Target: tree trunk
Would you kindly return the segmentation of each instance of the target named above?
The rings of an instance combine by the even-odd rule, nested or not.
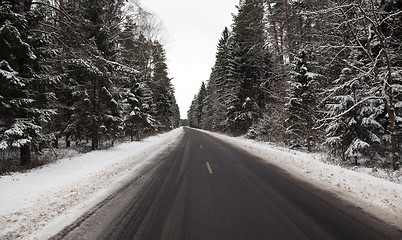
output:
[[[133,128],[131,125],[129,130],[130,132],[130,141],[133,142],[134,140],[134,133]]]
[[[66,143],[66,148],[69,148],[71,145],[70,135],[68,134],[66,134],[66,141],[65,139]]]
[[[93,87],[92,92],[93,90],[92,97],[92,114],[94,115],[92,121],[91,138],[92,142],[91,146],[92,150],[98,149],[99,145],[99,128],[97,123],[98,111],[99,107],[98,109],[99,100],[97,96],[98,81],[97,79],[93,79],[92,84],[93,82]]]
[[[286,33],[288,45],[288,53],[289,61],[292,62],[293,60],[293,55],[291,53],[293,52],[291,40],[292,39],[290,34],[291,34],[289,21],[289,13],[288,0],[284,0],[285,12],[286,29]]]
[[[300,39],[299,47],[300,49],[303,45],[304,41],[303,23],[303,20],[301,14],[299,17],[299,23]]]
[[[137,132],[136,136],[136,140],[137,142],[140,141],[140,131],[138,128],[137,130],[136,134]]]
[[[31,163],[31,155],[30,146],[31,145],[27,144],[20,147],[20,164],[22,167],[26,167],[26,168],[30,167]]]
[[[138,127],[137,132],[137,141],[140,141],[141,139],[140,127],[139,129]]]
[[[394,170],[399,170],[399,146],[397,132],[396,115],[394,101],[394,95],[392,87],[393,83],[392,72],[392,67],[390,53],[390,47],[386,42],[386,38],[380,30],[381,26],[373,9],[373,14],[375,21],[372,23],[375,23],[374,29],[379,38],[381,45],[385,51],[383,52],[387,68],[387,77],[384,83],[384,92],[386,96],[384,100],[385,105],[389,120],[390,125],[391,137],[392,159],[392,165]]]
[[[312,152],[313,151],[312,148],[312,132],[311,121],[312,120],[308,119],[307,132],[307,134],[306,135],[308,152]]]
[[[276,27],[276,23],[273,17],[273,13],[270,2],[269,1],[268,6],[269,13],[272,17],[271,18],[271,23],[273,27],[274,33],[275,43],[275,47],[277,51],[279,63],[281,69],[282,85],[283,89],[285,88],[286,80],[285,73],[286,75],[285,68],[285,63],[283,57],[283,51],[282,47],[279,46],[283,44],[279,44],[279,40],[278,33]],[[291,54],[288,55],[291,56]]]
[[[59,148],[59,138],[60,137],[56,136],[53,143],[53,147],[57,149]]]
[[[384,101],[389,118],[391,135],[391,140],[392,160],[392,164],[393,170],[398,170],[400,166],[399,165],[399,152],[398,141],[396,125],[395,115],[395,111],[392,105],[392,104],[388,103],[388,101],[384,100]],[[393,95],[389,96],[390,97]]]
[[[98,149],[99,145],[99,133],[98,128],[96,123],[93,123],[92,128],[91,139],[92,143],[91,145],[91,149],[94,150]]]

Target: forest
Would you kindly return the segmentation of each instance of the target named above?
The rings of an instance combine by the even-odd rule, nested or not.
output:
[[[75,147],[88,151],[111,146],[118,140],[126,138],[132,141],[140,139],[144,136],[173,129],[179,126],[180,116],[166,62],[166,53],[160,37],[159,24],[152,15],[144,10],[137,1],[115,0],[0,0],[0,173],[9,171],[16,167],[29,168],[36,164],[44,149],[57,149],[60,145],[66,148]]]
[[[385,168],[399,169],[402,137],[402,0],[241,0],[237,7],[238,12],[233,15],[233,22],[231,26],[224,29],[217,45],[216,60],[211,72],[209,80],[201,85],[199,91],[195,96],[188,112],[190,126],[229,134],[237,136],[244,135],[250,138],[277,143],[293,148],[301,149],[311,152],[318,151],[327,152],[330,160]]]

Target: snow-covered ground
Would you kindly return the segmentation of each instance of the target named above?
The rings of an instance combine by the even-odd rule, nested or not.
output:
[[[180,128],[167,133],[148,138],[140,142],[125,143],[110,149],[92,152],[71,158],[66,158],[34,170],[24,173],[14,173],[10,175],[0,177],[0,239],[45,239],[54,235],[95,206],[108,196],[122,187],[131,179],[140,173],[153,157],[178,143],[180,138],[183,134],[184,129]],[[278,166],[304,181],[310,182],[318,187],[333,192],[343,199],[359,207],[396,227],[401,228],[402,216],[402,186],[399,181],[400,172],[390,177],[394,182],[369,175],[376,174],[383,177],[389,174],[379,169],[374,171],[365,169],[346,169],[339,166],[322,162],[323,155],[306,153],[273,146],[268,143],[263,143],[241,138],[234,138],[219,134],[206,132],[233,145],[243,149],[270,163]]]
[[[110,149],[91,152],[80,156],[62,159],[56,162],[25,173],[14,173],[10,175],[0,177],[0,239],[46,239],[56,234],[83,214],[91,209],[112,193],[118,190],[139,173],[142,168],[156,155],[178,142],[183,133],[183,129],[179,128],[170,132],[151,137],[139,142],[125,143]]]
[[[270,143],[258,142],[241,137],[235,138],[220,134],[215,133],[205,132],[211,135],[246,151],[270,163],[278,166],[285,170],[292,175],[304,181],[309,182],[320,188],[334,193],[344,200],[356,206],[397,228],[402,229],[402,187],[401,180],[402,170],[392,172],[384,169],[375,169],[355,167],[351,169],[347,169],[338,165],[325,163],[325,154],[313,154],[274,146]]]

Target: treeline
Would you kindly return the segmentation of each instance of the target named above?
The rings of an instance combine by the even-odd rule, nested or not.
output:
[[[39,152],[45,147],[52,146],[58,148],[61,138],[65,147],[70,147],[72,142],[78,144],[82,142],[90,144],[93,150],[99,148],[101,143],[107,141],[113,144],[115,139],[131,136],[131,141],[140,138],[141,134],[149,134],[174,128],[179,125],[179,110],[175,99],[173,86],[169,77],[164,47],[158,40],[158,26],[151,15],[135,1],[113,0],[0,0],[0,150],[3,154],[8,151],[18,150],[22,167],[31,165],[31,152]]]
[[[216,56],[216,61],[207,84],[203,83],[188,112],[188,116],[191,126],[239,135],[245,134],[249,137],[268,141],[281,142],[292,147],[302,147],[312,151],[325,146],[331,156],[358,164],[358,159],[365,159],[367,164],[375,164],[399,169],[400,145],[402,141],[402,23],[402,2],[390,0],[362,0],[358,1],[342,0],[301,0],[297,1],[279,0],[242,0],[238,6],[238,13],[234,15],[231,29],[225,28],[219,41]]]

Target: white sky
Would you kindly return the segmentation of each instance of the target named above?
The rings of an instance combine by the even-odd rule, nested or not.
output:
[[[187,118],[187,111],[195,94],[198,92],[202,82],[208,79],[215,61],[216,48],[222,32],[225,26],[229,27],[232,23],[232,13],[237,13],[236,6],[239,2],[238,0],[153,0],[141,0],[141,5],[154,14],[162,21],[167,37],[165,45],[168,62],[167,62],[174,87],[176,99],[180,108],[181,118]]]

